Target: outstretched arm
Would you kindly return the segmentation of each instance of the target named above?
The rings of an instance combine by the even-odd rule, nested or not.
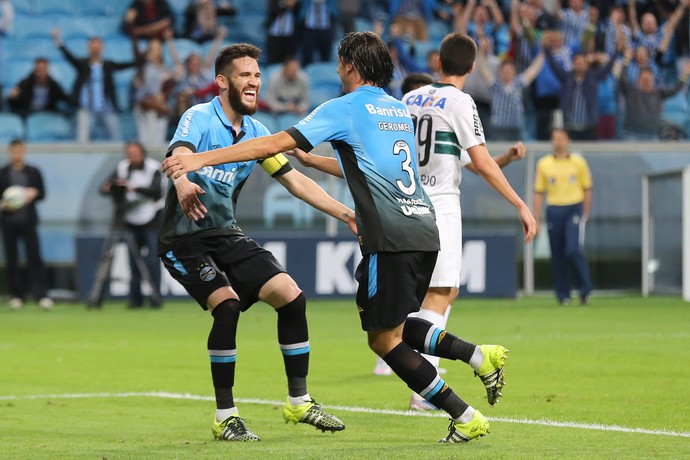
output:
[[[542,69],[545,59],[543,50],[541,50],[528,68],[524,70],[522,74],[525,86],[530,85],[536,78]]]
[[[322,156],[313,154],[309,152],[306,152],[296,147],[295,149],[286,151],[287,154],[295,158],[304,166],[313,168],[325,173],[338,177],[344,178],[344,175],[336,158]]]
[[[205,166],[216,165],[226,163],[256,160],[272,156],[277,153],[293,149],[298,146],[296,142],[286,131],[281,131],[275,134],[251,139],[228,147],[194,154],[190,151],[186,152],[174,150],[172,155],[164,161],[162,167],[168,176],[175,179],[186,173],[198,170]]]
[[[345,223],[347,223],[353,233],[357,236],[357,228],[355,222],[355,214],[353,210],[333,198],[329,195],[314,181],[295,169],[293,169],[277,178],[277,179],[291,194],[319,210]]]

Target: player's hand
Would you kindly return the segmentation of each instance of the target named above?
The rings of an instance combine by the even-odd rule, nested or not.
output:
[[[167,175],[173,179],[176,179],[185,174],[200,169],[203,165],[199,156],[192,153],[176,153],[167,158],[162,165],[162,169]]]
[[[518,143],[513,144],[509,150],[509,158],[511,162],[514,161],[519,160],[524,158],[526,154],[526,146],[520,141],[516,142]]]
[[[311,167],[310,160],[309,158],[311,154],[299,148],[295,148],[295,149],[284,152],[289,156],[296,158],[303,166],[307,167]]]
[[[186,176],[182,176],[177,179],[174,182],[178,200],[185,215],[192,220],[197,221],[204,218],[206,213],[208,212],[206,207],[202,203],[198,197],[206,192],[197,184],[190,181]]]
[[[37,198],[39,193],[37,188],[31,187],[27,187],[25,190],[25,202],[24,206],[25,206],[31,203]]]
[[[522,206],[519,210],[519,216],[523,226],[523,230],[525,237],[525,243],[528,243],[533,240],[537,233],[538,229],[538,225],[536,220],[527,206]]]

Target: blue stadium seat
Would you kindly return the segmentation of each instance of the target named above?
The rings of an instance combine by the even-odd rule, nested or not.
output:
[[[58,60],[63,58],[62,54],[50,38],[32,38],[10,37],[5,44],[4,57],[5,61],[18,60],[30,60],[39,57],[44,57],[50,60]]]
[[[116,83],[116,88],[115,86],[116,93],[116,97],[119,110],[124,111],[132,111],[131,103],[131,99],[132,89],[129,83],[124,84],[120,84]]]
[[[57,18],[63,39],[82,38],[87,39],[96,36],[101,37],[104,35],[102,30],[99,29],[99,23],[92,21],[93,17],[83,16],[75,16],[64,20]]]
[[[127,111],[119,114],[121,133],[124,140],[138,139],[138,132],[135,118],[131,112]]]
[[[108,42],[110,38],[127,37],[122,33],[121,26],[122,18],[115,16],[95,16],[91,15],[89,16],[82,16],[84,20],[87,20],[92,26],[93,36],[99,36]]]
[[[427,66],[427,56],[430,51],[438,51],[440,48],[440,43],[436,41],[430,40],[428,41],[423,41],[415,42],[415,59],[418,65],[424,68],[428,67]]]
[[[357,17],[355,19],[355,29],[358,31],[373,31],[373,22],[370,20],[365,18]]]
[[[312,88],[309,93],[310,109],[312,110],[321,104],[333,98],[340,96],[341,92],[339,89],[336,93],[332,90],[320,88]]]
[[[285,130],[297,124],[303,117],[302,116],[286,113],[277,116],[276,132],[277,131]]]
[[[21,38],[51,38],[50,33],[52,29],[56,27],[56,23],[55,16],[33,16],[20,14],[16,14],[11,36]]]
[[[271,229],[275,224],[276,217],[281,216],[288,216],[298,226],[306,227],[310,226],[314,218],[315,210],[310,205],[294,196],[284,187],[280,184],[276,183],[272,183],[265,191],[264,200],[263,218],[265,227]]]
[[[16,138],[24,138],[24,125],[22,119],[17,115],[10,113],[0,113],[0,143],[6,143]]]
[[[312,86],[318,86],[322,84],[335,84],[340,85],[341,83],[340,78],[336,72],[337,62],[315,62],[306,67],[305,71],[309,78]]]
[[[137,67],[133,67],[114,72],[114,77],[115,85],[119,87],[124,86],[129,86],[131,83],[137,71]]]
[[[40,15],[52,14],[71,15],[76,15],[81,13],[72,2],[64,0],[37,0],[34,2],[35,6],[35,14]]]
[[[39,112],[29,116],[26,121],[26,139],[31,142],[64,141],[70,141],[75,140],[73,127],[71,122],[67,120],[64,116],[58,114],[46,112]]]
[[[27,15],[31,15],[36,13],[36,8],[34,0],[13,0],[12,2],[15,14]]]
[[[26,59],[22,60],[16,60],[8,61],[5,66],[3,78],[3,86],[6,88],[11,88],[13,87],[30,74],[34,66],[33,59]]]
[[[684,127],[689,118],[690,112],[686,91],[682,91],[665,100],[663,104],[662,119],[669,121]]]
[[[131,40],[126,37],[119,37],[117,38],[111,38],[104,42],[103,53],[104,58],[118,62],[129,62],[134,60],[133,49]]]
[[[69,92],[73,86],[76,76],[76,71],[72,65],[65,61],[55,62],[50,64],[50,73],[53,78],[62,86],[65,91]]]
[[[237,0],[235,3],[240,16],[244,17],[248,14],[256,16],[262,16],[262,19],[265,20],[268,7],[268,0]],[[252,26],[262,29],[262,22],[255,23]]]
[[[105,16],[114,17],[122,19],[124,16],[124,12],[131,2],[127,1],[111,2],[100,0],[64,0],[72,2],[78,5],[78,8],[81,14],[95,16]]]
[[[277,122],[276,118],[273,114],[265,112],[257,112],[251,117],[265,125],[268,130],[272,133],[277,132]]]

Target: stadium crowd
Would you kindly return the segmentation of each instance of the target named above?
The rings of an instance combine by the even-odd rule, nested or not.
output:
[[[441,39],[451,31],[466,33],[476,41],[480,50],[477,67],[464,88],[475,100],[489,140],[548,139],[553,125],[565,127],[574,140],[630,140],[685,139],[689,128],[687,82],[690,72],[690,0],[587,1],[579,0],[379,0],[366,2],[347,0],[135,0],[120,6],[94,0],[0,0],[0,74],[2,87],[1,142],[21,136],[31,142],[139,139],[145,145],[163,145],[185,109],[216,95],[213,66],[216,51],[227,43],[250,42],[264,48],[262,104],[257,118],[273,132],[291,125],[309,110],[341,92],[333,50],[342,34],[352,30],[374,30],[386,40],[395,66],[395,77],[387,91],[401,98],[400,83],[407,74],[423,72],[438,78],[438,49]]]

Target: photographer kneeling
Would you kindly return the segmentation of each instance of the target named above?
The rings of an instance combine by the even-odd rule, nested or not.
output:
[[[160,163],[147,157],[145,148],[138,141],[128,141],[125,145],[126,159],[121,160],[113,173],[101,186],[101,192],[112,197],[115,208],[113,226],[123,226],[132,236],[154,284],[153,289],[159,290],[161,277],[160,264],[157,254],[157,241],[160,222],[160,215],[163,180]],[[143,304],[143,296],[141,290],[142,275],[137,266],[134,254],[129,254],[131,275],[128,308],[141,308]],[[152,297],[150,301],[151,307],[157,308],[161,306],[160,301],[155,301]]]

